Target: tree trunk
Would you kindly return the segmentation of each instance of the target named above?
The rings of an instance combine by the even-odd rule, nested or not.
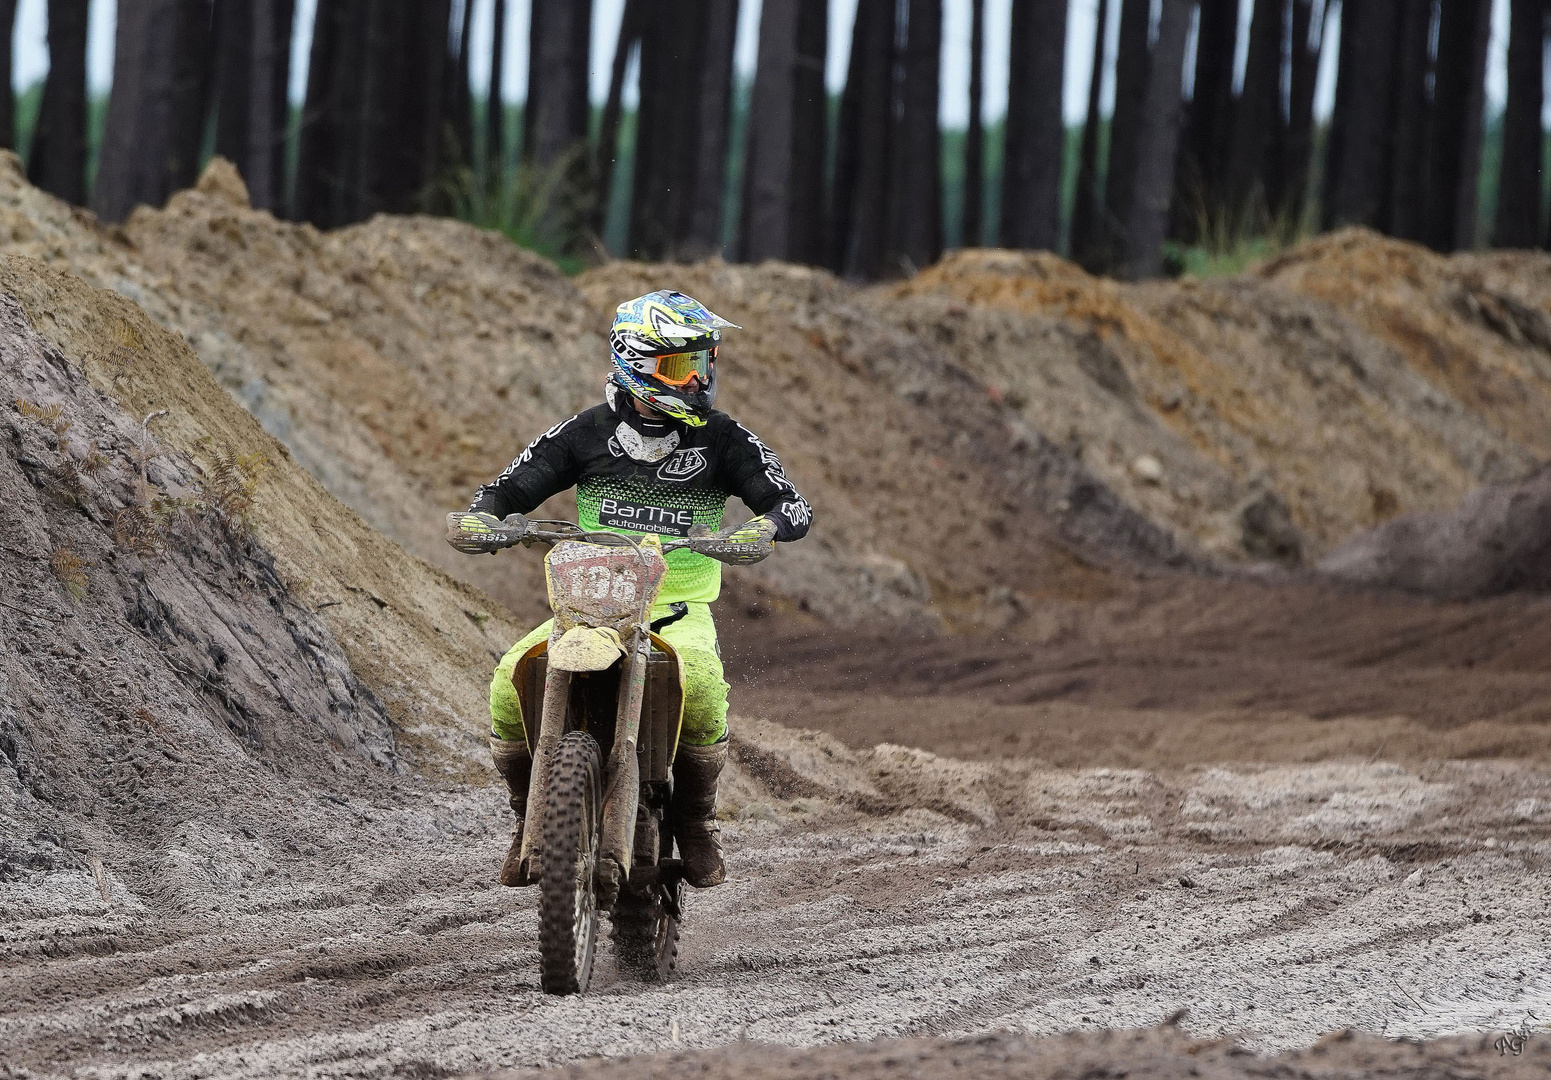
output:
[[[858,0],[847,80],[842,100],[835,175],[835,269],[849,278],[874,279],[882,273],[888,226],[889,175],[893,137],[894,44],[896,28],[895,0]]]
[[[297,171],[293,190],[292,217],[326,229],[332,222],[332,207],[335,188],[338,182],[335,137],[336,101],[348,76],[343,69],[343,43],[348,31],[345,21],[353,0],[317,0],[309,58],[307,85],[299,127]]]
[[[1106,269],[1115,268],[1129,245],[1124,234],[1132,206],[1138,157],[1139,123],[1148,80],[1150,58],[1148,44],[1150,13],[1150,0],[1121,0],[1116,69],[1115,100],[1106,174],[1103,255],[1099,263]]]
[[[1285,237],[1290,240],[1296,236],[1304,217],[1310,168],[1313,159],[1314,137],[1313,105],[1323,37],[1310,39],[1314,26],[1322,27],[1326,0],[1293,0],[1291,28],[1288,114],[1274,189],[1273,215],[1283,224]]]
[[[825,186],[825,161],[827,150],[828,107],[824,77],[827,51],[828,0],[799,0],[796,58],[792,81],[793,95],[789,190],[788,259],[810,265],[822,265],[828,244],[828,227]]]
[[[459,35],[446,67],[447,81],[443,99],[448,109],[441,141],[442,155],[441,168],[454,185],[454,190],[463,192],[467,199],[474,159],[474,120],[472,88],[470,82],[470,53],[469,46],[475,0],[461,0],[462,8],[458,15]],[[445,204],[432,212],[454,213],[457,207]]]
[[[942,250],[939,104],[942,21],[942,0],[904,0],[908,19],[900,68],[902,76],[899,97],[897,137],[894,142],[891,170],[891,245],[885,268],[889,273],[908,276],[938,260]]]
[[[630,53],[639,46],[641,15],[647,0],[625,0],[621,18],[621,24],[612,63],[609,91],[600,120],[599,133],[591,170],[594,187],[594,194],[589,219],[589,227],[594,236],[601,236],[605,227],[618,151],[618,132],[623,110],[623,94]],[[731,62],[729,53],[728,63],[729,79]]]
[[[249,90],[253,69],[254,38],[253,9],[255,0],[218,0],[216,7],[215,53],[216,57],[216,112],[215,152],[233,162],[247,179],[245,158],[250,115]]]
[[[1254,0],[1243,84],[1235,112],[1232,144],[1227,165],[1227,213],[1234,235],[1250,235],[1259,231],[1266,225],[1268,202],[1264,181],[1267,159],[1275,133],[1282,121],[1281,113],[1283,0]]]
[[[1201,0],[1193,95],[1187,111],[1177,172],[1173,234],[1187,241],[1202,242],[1212,233],[1226,233],[1223,184],[1232,131],[1234,64],[1238,17],[1238,0]]]
[[[750,100],[740,248],[741,258],[750,262],[791,257],[791,187],[795,92],[794,85],[800,0],[764,4],[761,11],[757,67]]]
[[[1162,266],[1162,248],[1169,222],[1169,207],[1184,111],[1181,90],[1185,52],[1195,0],[1162,0],[1157,41],[1152,53],[1144,99],[1139,119],[1135,174],[1131,206],[1126,221],[1125,273],[1131,280],[1158,276]]]
[[[294,0],[223,0],[217,8],[216,38],[217,78],[216,152],[232,161],[247,182],[252,203],[256,208],[278,210],[283,194],[290,48]]]
[[[733,95],[732,73],[739,5],[737,0],[707,0],[704,56],[699,107],[699,133],[696,170],[688,236],[684,246],[685,257],[702,258],[721,252],[723,207]]]
[[[1043,0],[1013,0],[1010,41],[1012,55],[1024,60],[1011,66],[1004,155],[1000,232],[1002,247],[1054,250],[1059,246],[1062,168],[1064,160],[1064,126],[1062,112],[1067,5]]]
[[[1105,29],[1109,15],[1110,0],[1100,0],[1085,118],[1081,142],[1069,248],[1073,260],[1090,269],[1095,268],[1101,256],[1098,249],[1103,201],[1100,185],[1099,152],[1099,136],[1102,123],[1101,108],[1101,95],[1104,73],[1104,55]]]
[[[504,80],[506,17],[506,0],[494,0],[493,21],[492,60],[487,92],[485,124],[485,190],[490,200],[499,199],[506,164],[505,137]]]
[[[965,138],[964,194],[963,201],[962,246],[977,247],[984,243],[983,229],[984,141],[982,110],[984,89],[984,0],[972,0],[972,17],[968,123]]]
[[[210,88],[210,6],[207,0],[122,0],[119,6],[115,48],[115,77],[102,144],[94,207],[103,221],[121,222],[136,204],[161,205],[172,192],[192,183],[196,175]]]
[[[78,206],[86,202],[87,122],[87,44],[88,0],[50,0],[48,7],[48,44],[50,64],[29,152],[28,177],[34,185]]]
[[[0,148],[11,149],[16,148],[15,129],[15,105],[13,84],[13,42],[17,0],[0,0]]]
[[[700,81],[687,73],[701,73],[708,12],[703,0],[660,0],[643,14],[640,54],[640,88],[629,248],[634,256],[653,260],[674,259],[688,235],[693,204],[693,190],[698,168]]]
[[[1391,236],[1414,240],[1421,239],[1426,183],[1428,122],[1431,106],[1427,96],[1431,72],[1430,45],[1433,17],[1433,0],[1400,0],[1399,24],[1394,53],[1393,100],[1388,138],[1388,186],[1380,201],[1380,209],[1374,225]]]
[[[551,194],[540,228],[549,243],[573,251],[590,216],[587,150],[589,113],[588,83],[592,4],[588,3],[534,3],[531,13],[528,92],[524,116],[523,164]],[[647,51],[643,49],[641,80],[644,91],[647,80]],[[672,9],[674,0],[659,0],[664,8]]]
[[[1335,104],[1330,130],[1325,182],[1324,224],[1327,229],[1349,224],[1375,225],[1389,176],[1386,169],[1393,111],[1393,65],[1376,60],[1388,56],[1399,33],[1398,0],[1343,0],[1341,40]]]
[[[527,104],[524,115],[524,162],[541,169],[550,168],[587,139],[589,117],[587,91],[591,18],[591,4],[537,3],[533,6],[530,29],[530,57]]]
[[[1491,0],[1441,0],[1437,41],[1451,45],[1439,47],[1434,72],[1434,101],[1431,120],[1424,242],[1438,251],[1447,252],[1474,246],[1475,238],[1477,186],[1483,130],[1484,84]]]
[[[1546,0],[1512,0],[1507,63],[1508,89],[1503,125],[1503,143],[1494,236],[1495,247],[1534,248],[1541,241],[1540,212],[1543,90]]]

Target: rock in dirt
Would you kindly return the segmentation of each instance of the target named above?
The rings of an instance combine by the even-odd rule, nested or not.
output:
[[[1515,591],[1551,591],[1551,468],[1545,468],[1520,485],[1483,488],[1470,494],[1452,511],[1402,516],[1348,540],[1318,563],[1320,572],[1339,581],[1367,587],[1394,588],[1444,599],[1473,599]]]

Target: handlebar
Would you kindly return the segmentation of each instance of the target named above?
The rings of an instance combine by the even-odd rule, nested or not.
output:
[[[639,547],[639,540],[628,534],[609,531],[587,531],[574,522],[543,519],[530,519],[514,513],[503,521],[489,526],[478,538],[478,550],[492,552],[520,544],[543,543],[552,546],[567,540],[611,546]],[[662,538],[661,547],[664,554],[685,548],[724,562],[745,562],[762,557],[769,551],[757,551],[758,545],[732,542],[702,526],[695,526],[688,537]],[[448,534],[450,541],[457,532],[456,523],[466,515],[454,513],[448,515]]]

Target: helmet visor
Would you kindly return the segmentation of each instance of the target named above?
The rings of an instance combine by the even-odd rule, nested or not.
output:
[[[702,386],[709,382],[717,351],[713,348],[665,355],[656,357],[656,378],[665,384],[676,389],[686,386],[691,378],[697,376]]]

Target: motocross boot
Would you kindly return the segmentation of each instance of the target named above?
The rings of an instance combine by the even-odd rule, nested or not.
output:
[[[500,881],[504,886],[517,887],[533,884],[533,880],[523,876],[520,870],[520,860],[523,832],[532,766],[532,758],[526,742],[521,740],[503,740],[492,736],[489,741],[493,761],[496,769],[506,783],[509,794],[509,803],[516,817],[511,844],[500,871]]]
[[[674,789],[669,811],[669,819],[685,869],[685,880],[694,887],[705,889],[725,882],[725,869],[718,827],[715,820],[718,778],[728,757],[728,744],[725,739],[709,746],[679,745],[673,767]]]

